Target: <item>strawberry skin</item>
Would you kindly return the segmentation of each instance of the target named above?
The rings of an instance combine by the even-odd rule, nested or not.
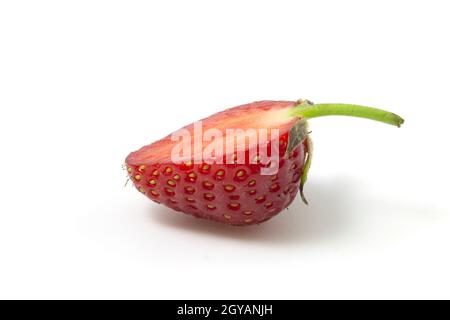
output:
[[[261,101],[232,108],[203,120],[203,127],[219,127],[224,130],[230,128],[275,128],[280,130],[278,172],[273,175],[261,175],[261,169],[272,164],[230,164],[195,164],[191,161],[181,164],[174,164],[168,155],[173,145],[169,136],[130,154],[126,159],[126,163],[129,176],[138,190],[152,200],[175,210],[183,212],[199,218],[208,219],[235,225],[248,225],[260,223],[275,216],[292,203],[298,193],[307,151],[306,140],[299,141],[288,153],[289,132],[300,120],[296,118],[273,119],[275,112],[286,110],[294,106],[296,102],[286,101]],[[184,128],[192,131],[192,125]],[[246,153],[248,160],[248,149]]]

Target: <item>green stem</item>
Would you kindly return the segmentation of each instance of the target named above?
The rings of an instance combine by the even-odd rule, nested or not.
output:
[[[303,118],[309,119],[317,117],[332,115],[339,115],[357,117],[369,119],[382,122],[399,127],[403,124],[404,120],[399,116],[393,113],[383,110],[359,105],[347,104],[301,104],[296,107],[292,108],[291,115]]]

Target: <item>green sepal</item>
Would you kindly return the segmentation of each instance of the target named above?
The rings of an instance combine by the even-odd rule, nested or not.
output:
[[[307,137],[307,121],[302,119],[297,122],[291,129],[289,133],[288,141],[287,154],[291,154],[294,149]]]
[[[308,206],[308,202],[304,194],[304,186],[307,181],[308,175],[312,160],[313,148],[312,140],[309,135],[306,138],[306,144],[307,148],[306,153],[306,160],[304,164],[303,169],[302,175],[300,181],[300,194],[303,201]]]

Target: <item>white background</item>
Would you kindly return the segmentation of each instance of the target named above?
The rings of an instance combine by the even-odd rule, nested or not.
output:
[[[450,298],[450,275],[449,156],[448,149],[450,57],[448,1],[165,1],[3,1],[0,5],[0,168],[0,298],[429,298]],[[310,206],[304,206],[298,197],[292,207],[264,225],[246,228],[235,228],[178,215],[147,200],[130,186],[125,188],[126,174],[120,167],[129,152],[162,137],[184,125],[228,107],[257,100],[308,98],[315,102],[343,102],[370,105],[395,111],[407,120],[401,129],[365,120],[333,117],[311,120],[316,153],[306,191]]]

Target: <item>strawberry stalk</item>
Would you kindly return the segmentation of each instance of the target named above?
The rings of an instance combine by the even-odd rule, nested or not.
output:
[[[290,116],[294,116],[303,119],[308,119],[325,116],[335,115],[356,117],[368,119],[381,122],[399,127],[404,123],[404,120],[399,116],[391,112],[380,109],[365,106],[350,104],[339,104],[335,103],[319,104],[314,104],[307,100],[299,100],[298,105],[290,110]],[[307,136],[307,156],[300,182],[300,191],[301,197],[305,204],[308,204],[304,194],[304,186],[307,180],[308,172],[310,168],[312,157],[312,142],[309,136]]]
[[[381,122],[399,127],[403,124],[404,120],[399,116],[391,112],[380,109],[358,105],[350,104],[340,104],[334,103],[328,104],[314,104],[304,101],[299,101],[299,105],[291,109],[291,115],[306,119],[309,119],[323,116],[336,115],[348,116],[364,118]]]

